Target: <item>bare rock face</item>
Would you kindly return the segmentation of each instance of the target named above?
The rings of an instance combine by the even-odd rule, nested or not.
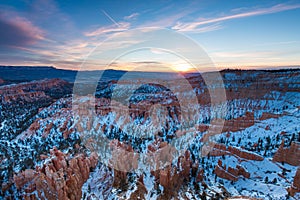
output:
[[[223,144],[215,144],[213,150],[209,153],[211,157],[212,156],[218,156],[229,155],[233,155],[237,156],[241,159],[251,160],[260,161],[264,160],[264,158],[256,154],[237,148],[231,146],[227,147]]]
[[[90,157],[87,157],[82,154],[80,154],[72,158],[68,158],[68,156],[63,153],[55,148],[51,152],[52,157],[50,161],[45,164],[40,168],[36,168],[36,170],[28,169],[18,174],[15,174],[13,178],[16,186],[19,191],[23,191],[23,198],[28,199],[73,199],[81,199],[82,193],[81,188],[82,186],[88,178],[91,169],[96,167],[97,163],[97,155],[93,152]],[[35,190],[37,195],[31,195]]]
[[[185,155],[180,157],[179,158],[177,162],[177,166],[170,166],[165,169],[160,170],[156,177],[159,181],[160,185],[164,186],[164,193],[166,193],[166,195],[171,194],[177,191],[185,181],[189,181],[191,176],[196,177],[196,181],[201,181],[203,178],[203,169],[198,169],[198,165],[192,165],[192,162],[190,158],[190,152],[186,151]]]
[[[58,79],[52,79],[50,80],[36,81],[14,85],[3,86],[0,90],[0,94],[3,98],[0,101],[1,104],[5,104],[12,103],[16,101],[21,100],[28,102],[33,102],[41,99],[46,100],[50,98],[48,97],[59,97],[63,94],[67,92],[70,92],[71,90],[70,84],[65,81]]]
[[[265,120],[271,118],[275,118],[275,119],[279,117],[280,117],[280,115],[271,113],[263,113],[259,120]]]
[[[114,177],[113,186],[117,188],[123,188],[128,182],[127,176],[127,172],[136,169],[138,164],[138,155],[134,153],[134,152],[133,148],[129,145],[121,142],[117,140],[112,140],[110,144],[110,147],[112,151],[112,159],[110,160],[110,164],[111,164],[114,171]]]
[[[281,145],[275,154],[273,158],[274,161],[277,162],[284,162],[294,166],[299,166],[300,164],[300,143],[294,142],[292,142],[290,147],[289,148],[285,148],[284,145],[284,141],[282,141]]]
[[[300,191],[300,169],[299,167],[294,178],[294,181],[293,186],[298,189],[299,193]]]
[[[144,194],[147,193],[147,190],[143,182],[139,181],[137,183],[137,190],[133,193],[131,194],[130,199],[145,199],[145,198]]]
[[[234,132],[241,130],[242,130],[253,125],[254,125],[254,114],[251,112],[247,112],[244,116],[240,117],[230,120],[226,120],[224,124],[223,131],[221,132],[227,132],[231,131]]]
[[[298,168],[295,176],[294,179],[292,186],[289,188],[288,189],[289,194],[292,196],[294,196],[296,193],[300,193],[300,168]]]
[[[220,161],[219,159],[218,164],[219,165],[216,165],[214,172],[218,177],[232,181],[237,181],[239,176],[242,176],[246,178],[250,178],[250,173],[246,171],[243,167],[239,166],[238,166],[235,168],[230,167],[226,168],[226,166],[224,166],[223,167],[221,159]]]

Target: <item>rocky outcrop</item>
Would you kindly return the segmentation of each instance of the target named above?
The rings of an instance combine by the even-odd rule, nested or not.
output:
[[[265,159],[263,157],[253,153],[237,148],[231,146],[227,147],[223,144],[215,144],[213,148],[209,153],[210,156],[215,156],[232,155],[237,157],[240,159],[252,160],[261,161]]]
[[[284,140],[283,140],[279,148],[275,154],[273,158],[273,161],[278,162],[284,162],[294,166],[299,166],[300,164],[300,143],[296,142],[292,142],[290,147],[285,148],[284,145]]]
[[[260,118],[258,119],[262,121],[263,120],[265,120],[271,118],[275,118],[275,119],[281,116],[282,115],[277,114],[269,113],[264,112]]]
[[[256,120],[253,112],[246,112],[243,116],[232,119],[226,120],[224,120],[224,123],[218,123],[218,120],[216,120],[209,125],[201,124],[196,126],[196,129],[201,132],[204,132],[210,129],[209,133],[206,133],[202,140],[204,140],[209,137],[220,133],[220,129],[222,133],[227,132],[235,132],[243,130],[249,127],[254,125]],[[262,115],[259,120],[265,120],[271,118],[278,118],[280,115],[269,113],[267,113],[263,112]]]
[[[292,186],[288,189],[289,194],[293,196],[297,193],[300,193],[300,168],[298,168],[296,173],[294,179]]]
[[[30,127],[30,126],[35,120],[34,116],[43,108],[50,105],[53,101],[66,95],[70,93],[72,89],[72,85],[62,80],[56,79],[47,80],[35,81],[25,83],[6,85],[0,87],[0,101],[1,109],[0,120],[1,122],[6,121],[6,122],[0,130],[0,134],[1,140],[12,140],[16,138],[19,134]],[[28,136],[36,132],[33,129],[37,128],[37,124],[34,124],[31,128],[32,132],[29,129]]]
[[[246,128],[254,125],[254,114],[251,112],[245,112],[247,113],[243,116],[230,120],[226,120],[224,124],[224,126],[222,132],[230,132],[228,131],[234,132],[245,129]]]
[[[218,177],[232,181],[237,181],[239,176],[242,176],[246,178],[250,178],[250,173],[246,171],[243,167],[239,166],[239,165],[234,168],[230,167],[226,168],[225,164],[224,167],[221,160],[219,160],[218,163],[215,168],[214,172]]]
[[[191,162],[189,153],[188,150],[184,157],[183,156],[178,159],[178,162],[176,167],[174,166],[170,166],[167,168],[159,171],[159,183],[168,191],[178,190],[184,180],[189,180],[190,176]]]
[[[197,164],[192,165],[189,150],[184,155],[179,157],[176,166],[169,165],[163,169],[158,169],[151,172],[155,177],[157,183],[164,187],[164,194],[171,195],[180,188],[184,181],[188,181],[191,177],[195,177],[195,180],[202,181],[204,171],[198,168],[199,165]],[[117,188],[123,189],[128,182],[128,172],[126,171],[131,171],[137,167],[137,161],[135,157],[130,153],[134,151],[130,146],[122,143],[114,139],[111,145],[113,146],[112,150],[114,159],[109,163],[114,164],[114,179],[113,186]],[[156,160],[153,162],[166,161],[171,160],[171,154],[168,149],[164,151],[167,147],[167,143],[157,140],[156,142],[148,146],[149,153],[153,153],[158,152],[157,157],[152,158]],[[138,180],[137,185],[140,189],[140,191],[137,191],[132,194],[132,197],[139,197],[143,199],[143,194],[147,191],[144,185],[143,180],[143,175]],[[119,151],[120,148],[126,151]],[[149,164],[153,166],[153,163]],[[123,169],[121,170],[115,170],[117,169]]]
[[[299,167],[294,178],[293,187],[297,188],[297,189],[300,193],[300,169]]]
[[[238,200],[242,200],[240,199],[245,200],[264,200],[261,198],[256,198],[244,196],[233,196],[235,197],[231,197],[225,200],[236,200],[234,199]]]
[[[139,180],[138,180],[136,184],[137,189],[130,195],[130,199],[142,199],[146,200],[145,195],[147,192],[147,190],[144,184],[144,183]]]
[[[8,104],[14,102],[18,100],[22,100],[26,102],[31,102],[36,101],[40,99],[45,99],[54,97],[55,98],[61,97],[62,95],[67,94],[71,92],[71,86],[68,82],[58,79],[49,79],[51,80],[35,81],[14,85],[10,85],[1,87],[0,92],[1,97],[0,102],[2,104]]]
[[[195,181],[199,182],[203,180],[204,169],[199,169],[199,163],[192,164],[189,151],[186,151],[185,155],[179,157],[176,166],[169,165],[163,169],[159,169],[155,171],[151,171],[151,173],[155,178],[155,187],[158,187],[158,183],[159,184],[164,187],[164,192],[163,197],[169,198],[176,194],[176,192],[182,185],[185,181],[189,181],[191,177],[195,177]],[[128,173],[125,171],[121,171],[114,169],[114,179],[113,186],[122,190],[123,190],[125,185],[128,184]],[[131,198],[137,199],[144,199],[144,195],[147,191],[146,187],[145,187],[143,179],[143,174],[138,179],[137,184],[138,190],[131,194]],[[152,152],[156,152],[165,147],[166,143],[164,142],[156,141],[156,143],[148,146],[148,151]],[[114,145],[120,146],[127,147],[127,150],[132,151],[128,145],[120,144],[119,142],[115,141]],[[120,163],[126,163],[128,162],[123,160],[126,159],[126,154],[122,159]],[[130,165],[128,169],[134,167]],[[159,157],[160,160],[164,157]],[[131,158],[127,158],[127,159],[133,160]]]
[[[159,171],[156,175],[156,179],[158,180],[159,184],[163,186],[165,195],[169,197],[171,197],[167,195],[174,195],[179,188],[184,184],[182,183],[189,181],[192,177],[195,178],[195,181],[200,182],[203,180],[204,170],[199,168],[199,165],[196,163],[192,164],[189,151],[186,151],[185,155],[180,157],[177,162],[177,166],[168,166],[167,168],[160,170]]]
[[[110,143],[110,148],[112,153],[112,157],[110,160],[110,167],[113,169],[114,173],[114,177],[113,186],[117,188],[122,188],[128,183],[127,174],[127,173],[136,169],[137,169],[138,161],[138,155],[134,153],[134,152],[133,148],[129,145],[121,142],[117,140],[112,140]]]
[[[97,161],[97,155],[93,152],[90,157],[80,154],[72,158],[70,158],[65,154],[55,148],[51,152],[52,157],[50,161],[46,162],[41,168],[37,167],[35,170],[29,169],[26,170],[14,175],[13,179],[16,186],[18,190],[24,194],[23,198],[28,199],[64,199],[69,200],[81,199],[82,194],[81,189],[82,186],[89,177],[90,170],[96,167]]]

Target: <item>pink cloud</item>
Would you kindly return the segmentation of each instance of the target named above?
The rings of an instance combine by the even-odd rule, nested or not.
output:
[[[25,18],[16,15],[16,13],[2,12],[0,15],[0,46],[12,47],[17,46],[24,46],[31,45],[40,40],[44,39],[44,36],[45,32],[41,29],[33,24],[32,22]]]
[[[116,32],[120,32],[128,30],[130,27],[130,23],[124,22],[119,22],[118,25],[114,24],[109,26],[101,27],[95,30],[91,31],[85,33],[85,36],[91,37],[93,36],[97,36],[110,33]]]

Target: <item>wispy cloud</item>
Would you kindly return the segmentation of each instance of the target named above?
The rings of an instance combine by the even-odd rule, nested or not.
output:
[[[136,19],[139,15],[139,13],[133,13],[129,15],[124,17],[125,21],[126,20]]]
[[[32,22],[25,18],[19,16],[15,13],[3,11],[1,11],[0,18],[0,46],[8,47],[23,46],[31,45],[40,40],[44,39],[44,36],[45,32],[40,28],[34,25]]]
[[[169,27],[167,28],[174,26],[175,23],[187,16],[195,12],[198,8],[196,7],[191,7],[190,5],[186,6],[186,8],[181,10],[180,12],[172,12],[171,14],[167,15],[164,13],[169,11],[168,10],[172,8],[171,4],[170,7],[167,7],[162,9],[155,12],[153,13],[156,13],[153,18],[150,19],[152,20],[145,21],[142,25],[142,26],[147,27],[160,27],[164,28]]]
[[[107,26],[103,26],[95,30],[85,32],[84,35],[90,37],[97,36],[110,33],[120,32],[128,30],[130,27],[130,23],[126,22],[119,22],[118,25],[115,24]]]
[[[248,58],[257,58],[274,57],[276,56],[280,53],[269,51],[262,51],[260,52],[216,52],[211,54],[211,56],[219,58]]]
[[[237,52],[239,51],[231,52],[215,52],[210,54],[210,55],[214,61],[217,66],[226,66],[235,67],[248,66],[246,67],[253,66],[277,66],[292,65],[299,64],[296,58],[296,56],[291,56],[291,53],[289,52],[275,50],[273,51],[269,50],[271,51],[251,51]]]
[[[194,27],[195,28],[182,29],[181,27],[185,24],[178,22],[177,22],[175,26],[172,27],[172,29],[182,32],[198,33],[202,33],[214,31],[222,29],[224,27],[219,23],[215,23],[210,25]]]
[[[300,44],[300,41],[284,41],[280,42],[276,42],[266,43],[256,44],[253,46],[273,46],[284,45],[299,44]]]
[[[27,4],[29,12],[23,12],[22,14],[29,19],[40,26],[45,28],[47,31],[47,37],[51,37],[51,39],[56,40],[60,40],[65,39],[70,37],[70,33],[73,33],[79,32],[74,21],[72,19],[67,13],[60,9],[59,4],[54,0],[33,0],[31,1],[24,1],[28,3]],[[64,33],[69,33],[69,34],[62,34]]]
[[[186,32],[190,32],[198,30],[200,26],[214,23],[218,23],[235,19],[250,17],[254,16],[263,15],[281,12],[284,11],[296,9],[300,8],[300,4],[292,5],[279,4],[268,8],[260,9],[252,11],[245,12],[226,16],[202,20],[204,19],[199,19],[198,21],[182,23],[177,23],[175,26],[171,27],[175,30]]]

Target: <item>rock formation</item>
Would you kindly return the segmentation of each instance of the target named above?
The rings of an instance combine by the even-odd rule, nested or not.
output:
[[[65,81],[58,79],[49,79],[51,80],[36,81],[14,85],[9,85],[1,87],[0,92],[0,94],[2,98],[0,99],[0,103],[3,104],[11,103],[18,100],[22,100],[28,102],[32,102],[36,101],[40,99],[46,99],[50,97],[60,97],[64,94],[71,92],[71,85]]]
[[[252,160],[261,161],[265,159],[262,156],[237,148],[231,146],[227,147],[223,144],[215,144],[213,148],[209,153],[210,156],[215,156],[232,155],[237,157],[240,159]]]
[[[294,166],[299,166],[300,164],[300,143],[294,142],[292,142],[290,147],[286,148],[284,146],[284,140],[283,140],[279,148],[275,154],[273,158],[273,161],[278,162],[284,162]]]
[[[300,193],[300,168],[298,168],[296,173],[294,179],[292,186],[288,189],[288,192],[291,193],[289,194],[293,196],[297,193]]]
[[[239,165],[234,168],[230,167],[226,168],[226,166],[224,166],[223,167],[221,159],[220,161],[219,159],[218,163],[215,168],[214,172],[218,177],[232,181],[237,181],[239,176],[242,176],[246,178],[250,178],[250,173],[246,171],[243,167],[239,166]]]
[[[97,163],[97,156],[94,152],[88,158],[82,154],[77,155],[74,157],[70,158],[65,154],[55,148],[51,152],[52,157],[50,161],[46,162],[41,168],[37,167],[35,170],[30,169],[26,169],[26,170],[14,175],[13,179],[16,186],[18,190],[23,191],[22,193],[24,194],[23,198],[28,199],[68,199],[72,200],[81,199],[81,195],[82,193],[81,188],[89,176],[90,170],[96,167]],[[37,191],[34,195],[33,191]]]

